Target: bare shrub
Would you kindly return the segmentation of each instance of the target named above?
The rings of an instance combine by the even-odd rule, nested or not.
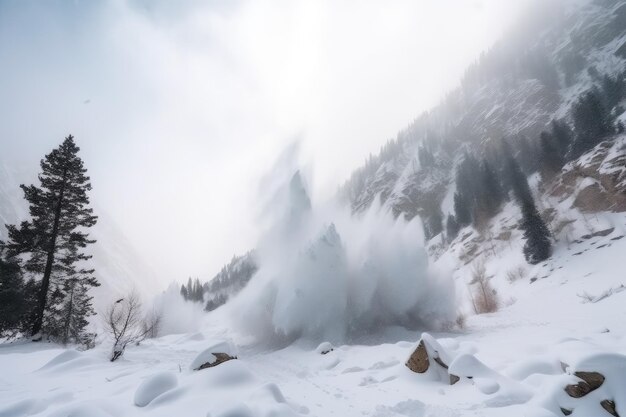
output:
[[[146,333],[146,338],[154,338],[158,337],[161,327],[162,317],[162,313],[154,309],[146,315],[142,323],[142,327]]]
[[[522,266],[518,266],[518,267],[511,270],[507,272],[507,280],[511,283],[513,283],[524,278],[526,275],[526,270],[527,269]]]
[[[130,344],[137,344],[146,338],[149,334],[154,333],[155,327],[160,321],[160,317],[149,321],[144,318],[142,314],[142,304],[137,294],[133,291],[126,297],[113,302],[104,315],[104,325],[106,330],[113,340],[113,344],[110,362],[117,360],[124,354],[126,347]]]
[[[473,269],[473,278],[471,284],[470,293],[475,313],[478,314],[490,313],[498,310],[500,304],[498,295],[491,285],[486,275],[486,270],[483,263],[475,263]]]

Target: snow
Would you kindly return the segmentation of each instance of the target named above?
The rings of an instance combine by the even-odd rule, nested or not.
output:
[[[334,350],[334,348],[332,344],[328,342],[322,342],[315,350],[317,353],[322,354],[326,354]]]
[[[139,407],[144,407],[149,404],[159,396],[172,389],[177,386],[177,379],[176,374],[169,372],[161,372],[147,378],[140,384],[135,393],[134,400],[134,404]]]

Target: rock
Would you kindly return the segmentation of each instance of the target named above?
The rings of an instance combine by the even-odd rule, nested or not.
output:
[[[609,228],[607,229],[602,230],[589,234],[587,234],[580,237],[583,239],[589,239],[595,237],[602,237],[606,236],[610,234],[614,231],[614,228]]]
[[[206,362],[201,365],[197,368],[193,370],[200,370],[216,366],[222,363],[233,359],[238,359],[225,353],[215,352],[211,354],[215,355],[215,360],[212,362]]]
[[[200,370],[216,366],[222,363],[233,359],[237,359],[237,356],[235,355],[233,346],[229,343],[225,342],[220,342],[206,349],[197,355],[190,365],[190,370]]]
[[[597,372],[586,372],[580,371],[574,373],[574,375],[586,382],[590,387],[592,391],[598,388],[604,383],[605,377],[601,374]]]
[[[565,409],[561,407],[560,409],[565,416],[567,416],[571,414],[572,414],[573,410]]]
[[[445,381],[446,376],[450,385],[454,385],[460,380],[459,376],[450,373],[445,360],[450,360],[449,356],[443,349],[436,340],[426,333],[424,333],[417,347],[406,362],[406,366],[412,371],[418,373],[426,373],[434,363],[440,368],[435,371],[439,373],[439,378]]]
[[[565,386],[565,391],[570,397],[575,398],[580,398],[592,391],[589,385],[583,381],[577,384],[569,385]]]
[[[586,395],[601,386],[605,379],[605,378],[602,374],[595,372],[575,372],[574,375],[583,380],[577,384],[573,384],[565,386],[565,390],[568,395],[573,398],[580,398]]]
[[[418,373],[425,373],[429,368],[429,359],[427,351],[423,340],[421,340],[416,350],[412,353],[407,362],[406,365],[411,371]]]
[[[616,417],[620,417],[619,416],[616,410],[616,406],[615,402],[607,399],[600,401],[600,404],[607,412]]]

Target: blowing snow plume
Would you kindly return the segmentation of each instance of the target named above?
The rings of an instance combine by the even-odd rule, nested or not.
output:
[[[334,206],[316,207],[311,204],[301,173],[298,171],[280,186],[265,213],[274,213],[274,219],[258,245],[259,270],[248,286],[229,305],[239,327],[263,342],[285,343],[300,338],[316,341],[323,340],[344,342],[375,333],[392,326],[411,328],[433,327],[452,320],[454,313],[454,288],[450,280],[436,277],[429,269],[427,254],[424,248],[422,226],[418,218],[409,222],[394,218],[390,211],[376,203],[365,213],[354,217],[347,208]]]

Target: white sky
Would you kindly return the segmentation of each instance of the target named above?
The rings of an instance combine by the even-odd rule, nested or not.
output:
[[[35,173],[40,158],[71,132],[76,137],[93,181],[93,201],[115,219],[143,256],[169,280],[212,276],[232,255],[252,248],[259,232],[255,226],[259,180],[287,144],[300,139],[303,163],[311,168],[314,198],[328,198],[363,160],[456,85],[464,69],[512,23],[526,1],[478,0],[374,0],[172,1],[163,0],[43,2],[8,2],[0,4],[0,159],[10,160]]]

